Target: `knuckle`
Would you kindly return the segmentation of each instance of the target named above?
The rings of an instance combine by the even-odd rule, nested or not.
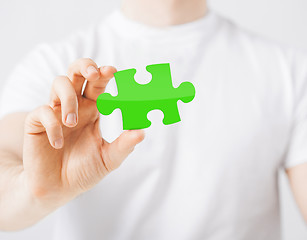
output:
[[[94,61],[90,58],[81,58],[81,60],[88,62],[92,62]]]
[[[69,65],[68,70],[70,72],[72,72],[75,68],[75,67],[80,65],[94,63],[94,61],[90,58],[80,58],[76,60]]]
[[[51,130],[59,130],[61,127],[60,123],[57,121],[53,121],[51,120],[50,122],[46,123],[46,128],[50,129]]]
[[[40,109],[42,107],[37,107],[37,108],[30,112],[26,115],[24,125],[24,129],[25,133],[27,133],[31,132],[31,129],[39,124],[38,122],[39,121],[35,119],[38,118],[35,116],[39,115]]]
[[[67,70],[68,75],[70,75],[74,73],[76,68],[76,66],[78,66],[81,60],[82,59],[78,59],[74,61],[68,66],[68,72]]]
[[[75,101],[76,99],[76,94],[75,90],[72,85],[69,79],[65,76],[59,76],[54,80],[53,87],[53,95],[51,95],[51,99],[54,98],[60,98],[60,99],[65,101],[68,100]]]
[[[44,105],[37,108],[31,112],[26,115],[24,126],[26,134],[32,131],[33,131],[33,127],[40,127],[43,125],[45,129],[48,129],[52,131],[56,131],[60,130],[62,126],[61,125],[59,121],[57,119],[54,112],[51,107],[47,105]]]
[[[71,64],[70,64],[68,68],[67,73],[69,75],[73,72],[73,68],[75,64],[73,63]]]
[[[43,114],[47,111],[49,111],[50,107],[46,105],[42,105],[44,106],[40,106],[36,108],[32,111],[28,113],[25,119],[25,122],[28,123],[32,122],[35,115],[38,115]]]
[[[77,99],[76,94],[72,93],[72,94],[67,95],[63,101],[65,104],[71,105],[75,105],[77,101]]]
[[[80,58],[78,59],[69,65],[67,73],[68,77],[71,78],[80,76],[81,69],[83,69],[90,65],[97,67],[97,64],[90,58]]]
[[[37,110],[37,113],[40,114],[46,114],[46,113],[51,111],[51,107],[47,105],[42,105],[44,106],[40,106]]]
[[[53,82],[53,86],[58,86],[56,85],[61,84],[65,79],[66,81],[66,77],[61,75],[60,75],[56,77]]]
[[[81,64],[95,64],[95,62],[90,58],[84,58],[80,59]]]
[[[92,59],[88,58],[83,58],[81,62],[80,63],[80,69],[84,70],[83,71],[89,67],[90,66],[95,66],[93,67],[97,68],[97,65]]]

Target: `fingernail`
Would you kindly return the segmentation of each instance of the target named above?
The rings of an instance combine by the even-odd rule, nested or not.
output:
[[[96,73],[97,75],[98,71],[94,66],[89,66],[87,69],[87,73],[88,75],[95,74]]]
[[[74,113],[69,113],[66,118],[66,123],[72,125],[76,124],[77,120],[76,114]]]
[[[63,139],[62,138],[57,140],[54,142],[55,149],[56,147],[57,149],[62,147],[63,143]]]

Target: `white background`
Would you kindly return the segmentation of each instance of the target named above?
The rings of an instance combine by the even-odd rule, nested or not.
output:
[[[0,86],[0,91],[8,75],[16,63],[37,44],[43,42],[52,42],[57,40],[78,29],[84,29],[91,23],[97,21],[114,9],[119,6],[119,0],[55,0],[51,1],[33,0],[21,1],[23,0],[0,0],[0,67],[1,71]],[[296,46],[298,49],[307,50],[307,0],[210,0],[211,8],[232,19],[240,25],[283,43]],[[282,222],[283,240],[303,240],[307,239],[307,226],[299,213],[289,189],[288,182],[282,172],[280,178],[281,194]],[[42,239],[47,240],[51,239],[53,223],[53,215],[50,215],[39,223],[31,228],[15,233],[8,233],[0,232],[0,240],[31,240]]]

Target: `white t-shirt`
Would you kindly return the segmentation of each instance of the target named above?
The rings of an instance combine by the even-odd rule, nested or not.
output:
[[[23,60],[16,68],[10,77],[2,95],[1,116],[15,111],[30,111],[37,106],[48,103],[51,84],[55,76],[65,74],[69,64],[80,57],[90,57],[100,65],[115,65],[119,70],[137,68],[136,80],[140,82],[150,80],[150,74],[145,71],[145,65],[160,63],[170,63],[175,88],[183,81],[192,82],[196,89],[196,96],[192,102],[185,104],[179,101],[178,106],[182,121],[173,125],[162,125],[163,114],[157,110],[148,114],[153,125],[146,130],[146,138],[117,170],[113,172],[92,189],[57,210],[54,240],[120,240],[124,239],[139,240],[192,240],[196,239],[217,240],[233,239],[238,240],[280,239],[280,214],[278,194],[277,174],[279,167],[288,168],[307,161],[307,57],[290,49],[281,47],[244,30],[211,11],[204,18],[190,23],[159,29],[131,21],[117,11],[89,30],[75,34],[62,42],[40,46]],[[110,141],[114,140],[122,130],[120,109],[107,116],[102,116],[101,125],[103,136]],[[117,92],[114,79],[106,90],[112,93]]]

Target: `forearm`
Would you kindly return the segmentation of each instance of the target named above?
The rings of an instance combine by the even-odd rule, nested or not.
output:
[[[28,188],[25,179],[22,162],[17,156],[4,150],[0,150],[0,230],[9,231],[19,230],[31,226],[56,209],[56,207],[46,206],[37,199],[33,197]]]
[[[288,176],[290,183],[291,189],[294,195],[294,197],[302,214],[304,218],[306,223],[307,223],[307,176],[307,163],[304,163],[287,170],[286,172]]]

